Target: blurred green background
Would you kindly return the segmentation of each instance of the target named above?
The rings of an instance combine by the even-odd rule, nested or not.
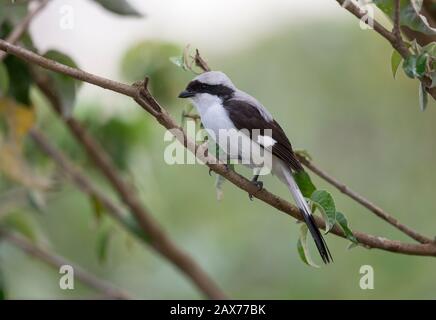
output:
[[[281,123],[296,149],[307,149],[318,165],[410,226],[431,237],[436,235],[436,217],[433,200],[436,180],[436,106],[432,100],[426,112],[419,112],[417,82],[405,78],[402,72],[393,80],[389,63],[391,48],[374,32],[365,32],[341,22],[334,22],[285,27],[252,45],[224,54],[214,54],[214,50],[201,50],[214,69],[226,72],[238,87],[257,97]],[[81,100],[74,110],[75,117],[81,120],[110,152],[124,176],[138,187],[142,200],[178,245],[188,251],[219,284],[230,297],[245,299],[436,299],[435,258],[401,255],[358,247],[347,251],[348,242],[332,235],[326,237],[335,262],[319,269],[308,267],[301,262],[296,249],[299,227],[294,220],[257,200],[249,202],[247,194],[228,183],[224,185],[224,198],[217,202],[213,178],[209,177],[207,168],[200,165],[166,165],[162,158],[167,143],[163,141],[164,129],[126,97],[117,100],[112,112],[105,112],[106,104],[96,99]],[[57,191],[47,196],[47,203],[42,212],[23,206],[11,212],[32,225],[40,241],[56,252],[132,293],[135,297],[148,299],[171,298],[202,298],[189,281],[172,266],[107,219],[101,226],[97,224],[92,202],[69,183],[63,183]],[[151,75],[153,91],[168,108],[175,118],[179,120],[186,102],[175,98],[192,76],[169,62],[169,57],[180,54],[185,44],[162,43],[157,41],[135,41],[119,63],[120,76],[127,82],[139,80],[146,74]],[[0,243],[0,262],[8,298],[91,298],[99,295],[76,281],[76,290],[59,290],[59,273],[4,242]],[[32,94],[38,110],[38,124],[49,137],[78,163],[110,196],[115,196],[58,119],[53,115],[37,91]],[[332,187],[312,175],[315,185],[333,194],[339,210],[347,215],[351,228],[392,239],[410,240]],[[361,265],[371,265],[374,269],[374,290],[362,290],[359,286]],[[27,150],[42,172],[50,171],[53,165],[28,141]],[[108,250],[104,261],[98,257],[98,242],[103,228],[112,228]],[[271,176],[263,180],[268,189],[286,198],[290,198],[285,187]],[[2,191],[12,188],[12,182],[2,179]],[[237,167],[237,171],[248,175],[248,170]],[[313,256],[319,260],[311,243]]]

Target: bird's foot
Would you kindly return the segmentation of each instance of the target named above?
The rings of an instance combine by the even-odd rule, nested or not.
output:
[[[258,181],[254,179],[251,182],[258,188],[258,192],[259,191],[263,190],[263,183],[262,181]],[[249,197],[250,201],[253,201],[253,195],[251,194],[249,194]]]

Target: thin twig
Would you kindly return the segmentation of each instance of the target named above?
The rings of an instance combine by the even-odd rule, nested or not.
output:
[[[250,181],[233,171],[227,169],[225,165],[218,162],[216,158],[209,154],[197,153],[199,147],[195,142],[188,138],[183,130],[174,119],[170,116],[166,110],[161,107],[161,113],[157,115],[152,114],[161,125],[168,129],[173,129],[180,130],[182,134],[175,137],[188,149],[197,156],[197,159],[204,163],[215,172],[223,176],[228,180],[243,190],[283,212],[299,220],[302,220],[299,210],[293,205],[279,197],[269,192],[265,189],[260,191]],[[78,69],[72,68],[54,61],[47,59],[28,50],[8,43],[0,39],[0,49],[8,52],[32,64],[38,65],[50,70],[67,75],[72,77],[131,97],[137,99],[140,94],[138,92],[138,87],[124,84],[97,76]],[[403,254],[427,256],[436,256],[436,245],[432,244],[410,244],[375,236],[361,232],[353,231],[354,235],[361,244],[370,247]],[[141,107],[148,111],[152,108],[145,99],[140,100],[138,99]],[[345,237],[343,231],[336,225],[331,232],[341,237]],[[317,224],[320,228],[324,228],[324,221],[317,217],[316,220]]]
[[[31,22],[38,13],[47,5],[50,0],[39,0],[37,5],[34,9],[30,11],[20,23],[16,25],[12,32],[10,33],[6,39],[7,42],[14,44],[18,42],[19,40],[27,30]],[[7,52],[0,52],[0,62],[7,56]]]
[[[188,254],[184,252],[175,245],[164,232],[158,224],[152,219],[150,214],[141,206],[141,209],[134,207],[137,211],[144,215],[148,222],[147,228],[140,229],[143,234],[138,234],[136,229],[121,208],[114,204],[112,200],[103,192],[93,185],[91,181],[58,150],[53,146],[43,134],[36,129],[32,129],[30,134],[33,139],[47,155],[51,157],[82,191],[97,198],[108,211],[110,215],[124,226],[129,231],[138,235],[145,243],[149,245],[159,253],[170,261],[190,278],[194,284],[209,298],[214,299],[224,299],[225,295],[209,277],[196,263]],[[130,189],[128,189],[122,192],[126,192]]]
[[[416,231],[409,227],[401,223],[395,218],[373,203],[333,177],[318,167],[311,161],[301,155],[297,154],[298,159],[309,169],[314,173],[335,187],[340,191],[345,194],[375,214],[379,217],[415,240],[421,243],[433,243],[434,240],[422,235]]]
[[[4,240],[25,252],[29,255],[38,259],[52,267],[59,270],[60,267],[64,265],[69,265],[73,267],[74,273],[74,277],[91,288],[103,294],[106,298],[115,299],[133,299],[127,292],[116,287],[108,282],[97,277],[76,264],[69,261],[63,257],[50,252],[32,243],[23,237],[4,228],[0,228],[0,240]]]
[[[398,37],[388,30],[375,20],[370,20],[372,21],[374,30],[387,40],[396,51],[405,59],[410,56],[411,52],[404,43],[404,41],[398,41]],[[359,19],[364,22],[368,24],[370,22],[366,18],[368,13],[355,4],[349,0],[336,0],[340,5]],[[432,80],[428,77],[423,77],[419,79],[424,85],[428,93],[436,100],[436,87],[431,87]]]

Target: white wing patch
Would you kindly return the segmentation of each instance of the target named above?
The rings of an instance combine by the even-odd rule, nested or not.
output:
[[[273,138],[269,136],[265,136],[259,135],[257,138],[257,142],[265,148],[267,149],[272,147],[277,141],[273,139]]]

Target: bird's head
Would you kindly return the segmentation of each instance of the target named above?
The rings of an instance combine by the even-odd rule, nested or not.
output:
[[[179,98],[191,98],[195,99],[196,97],[208,95],[219,98],[222,100],[230,98],[233,94],[236,88],[231,81],[227,75],[222,72],[218,71],[210,71],[202,74],[193,79],[188,85],[184,91],[179,94]]]

